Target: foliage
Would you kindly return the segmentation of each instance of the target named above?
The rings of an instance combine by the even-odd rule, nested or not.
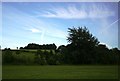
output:
[[[98,39],[92,35],[86,27],[82,28],[83,27],[73,28],[75,27],[71,28],[68,28],[69,32],[68,30],[69,34],[69,37],[67,38],[68,42],[69,42],[77,48],[82,48],[87,49],[85,48],[90,49],[92,47],[97,46],[99,43]],[[87,45],[87,46],[86,47],[86,45]]]
[[[67,40],[71,43],[66,46],[67,50],[66,56],[65,58],[68,63],[77,64],[89,64],[93,62],[94,61],[93,56],[93,55],[95,52],[95,47],[98,46],[99,42],[97,38],[92,35],[86,27],[82,28],[83,27],[74,28],[75,27],[71,28],[67,28],[69,29],[68,33],[69,31],[69,35],[67,39]]]
[[[16,54],[20,54],[20,51],[18,50],[17,49]]]
[[[57,56],[54,52],[53,54],[53,50],[49,50],[51,51],[49,52],[45,50],[45,51],[38,50],[36,54],[34,59],[35,61],[35,63],[42,65],[46,65],[47,64],[52,65],[56,65],[56,63],[59,64],[58,59],[57,61]]]
[[[68,64],[76,65],[85,64],[120,64],[119,57],[120,59],[120,50],[117,48],[108,49],[106,45],[100,44],[99,43],[98,39],[92,35],[86,27],[82,28],[83,27],[74,28],[74,27],[72,28],[68,28],[69,35],[67,39],[69,43],[70,44],[64,45],[60,45],[57,50],[56,48],[57,48],[55,44],[54,43],[52,44],[41,45],[32,43],[24,47],[20,47],[20,50],[11,50],[10,48],[6,48],[3,50],[2,51],[2,60],[3,64],[13,64],[36,65],[34,64],[43,65],[51,65]]]
[[[10,48],[6,49],[8,48],[5,48],[5,51],[2,56],[2,62],[5,63],[12,63],[13,61],[13,55]]]
[[[54,44],[48,44],[44,45],[46,44],[41,45],[33,43],[29,43],[28,45],[24,47],[20,47],[20,49],[45,49],[52,50],[56,50],[57,46],[53,43]]]

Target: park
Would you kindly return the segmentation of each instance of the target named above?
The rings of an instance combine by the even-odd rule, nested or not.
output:
[[[92,35],[86,27],[80,27],[76,28],[68,28],[69,32],[69,37],[66,39],[71,43],[67,45],[62,45],[57,48],[57,47],[54,43],[52,44],[47,44],[41,45],[33,43],[28,44],[27,46],[18,48],[14,50],[10,49],[11,48],[6,48],[2,50],[2,60],[3,64],[2,68],[3,79],[49,79],[118,79],[118,68],[120,52],[117,48],[114,48],[110,49],[106,47],[106,45],[99,44],[99,42],[97,38]]]
[[[2,67],[0,67],[2,71],[0,74],[3,81],[27,81],[25,80],[32,81],[46,81],[44,80],[51,81],[57,80],[74,81],[76,80],[81,81],[110,81],[118,81],[120,76],[119,72],[120,56],[120,41],[119,43],[120,36],[119,27],[118,25],[120,21],[119,12],[120,6],[120,2],[114,2],[115,0],[105,0],[101,2],[103,0],[96,0],[100,2],[94,2],[94,0],[90,0],[90,2],[86,0],[57,0],[17,0],[5,0],[5,2],[2,0],[0,5],[1,13],[0,18],[2,18],[1,26],[0,31],[1,32],[0,37],[1,42],[0,43],[0,58],[1,56],[0,62],[2,63]]]

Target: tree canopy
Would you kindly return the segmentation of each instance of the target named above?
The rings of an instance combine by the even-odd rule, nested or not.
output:
[[[98,45],[99,43],[98,39],[90,33],[88,29],[85,27],[84,28],[80,27],[76,28],[74,27],[72,28],[68,28],[69,35],[67,39],[70,44],[67,45],[66,52],[65,56],[67,63],[78,64],[90,63],[94,61],[94,60],[93,56],[94,58],[95,49]]]
[[[69,32],[68,30],[69,34],[69,35],[67,39],[68,41],[69,42],[75,46],[80,48],[87,47],[88,50],[88,46],[89,47],[97,46],[99,43],[98,39],[90,33],[88,29],[85,27],[84,28],[80,27],[76,28],[74,27],[72,28],[68,28]]]
[[[20,49],[45,49],[52,50],[56,50],[57,46],[53,43],[54,44],[45,44],[41,45],[33,43],[29,43],[28,45],[24,47],[20,47]]]

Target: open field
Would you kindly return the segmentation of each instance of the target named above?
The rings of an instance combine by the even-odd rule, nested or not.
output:
[[[61,66],[26,66],[18,65],[20,66],[10,65],[4,65],[2,68],[3,73],[2,76],[3,79],[117,79],[118,77],[118,67],[113,65],[111,66],[100,66],[90,65],[68,66],[67,65]]]

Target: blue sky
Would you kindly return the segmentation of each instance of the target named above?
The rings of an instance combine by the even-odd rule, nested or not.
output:
[[[68,28],[77,27],[82,27],[86,26],[94,36],[98,38],[98,39],[102,44],[106,44],[109,48],[116,47],[118,47],[118,20],[119,22],[118,15],[118,3],[116,2],[98,2],[100,3],[94,2],[65,2],[67,3],[61,2],[57,3],[57,2],[31,2],[3,2],[2,5],[2,48],[9,47],[13,49],[15,49],[17,47],[25,46],[29,43],[45,44],[49,44],[54,43],[58,46],[60,45],[64,45],[68,44],[67,39],[66,41],[68,34]]]

